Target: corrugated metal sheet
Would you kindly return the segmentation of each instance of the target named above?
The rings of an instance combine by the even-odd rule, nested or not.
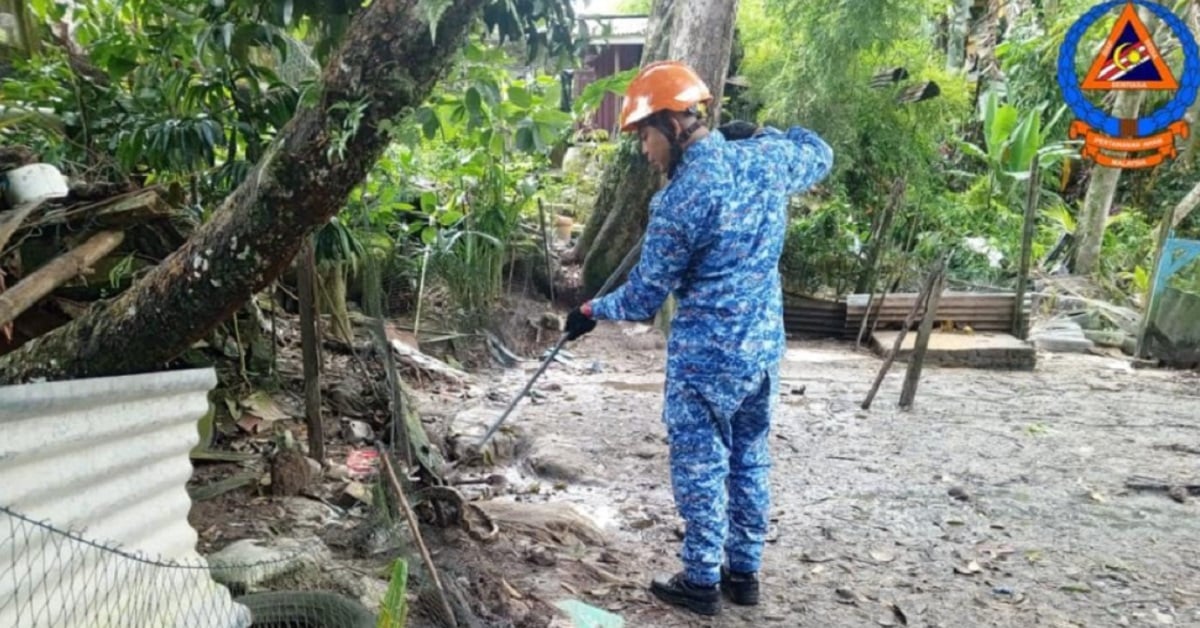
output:
[[[846,306],[844,302],[831,301],[800,295],[789,294],[785,292],[783,312],[785,330],[789,336],[800,338],[841,338],[847,336]]]
[[[643,46],[640,42],[635,44],[612,44],[595,47],[596,52],[587,57],[583,68],[575,73],[574,94],[581,94],[588,85],[598,80],[638,66],[641,59]],[[587,124],[590,128],[607,130],[613,138],[619,133],[619,120],[623,97],[610,93],[605,95],[601,103],[593,113]]]
[[[978,331],[1012,332],[1013,328],[1013,318],[1016,295],[1011,293],[944,292],[940,298],[935,322],[949,321],[970,326]],[[901,327],[919,296],[915,293],[891,293],[883,297],[875,294],[875,300],[871,307],[871,321],[880,320],[880,328]],[[846,319],[847,325],[856,333],[867,310],[869,294],[851,294],[846,297],[847,308]],[[1028,317],[1032,302],[1031,298],[1027,293],[1021,307]],[[918,309],[917,322],[924,314],[924,307]]]
[[[53,528],[70,531],[91,544],[0,512],[0,626],[249,626],[248,609],[231,601],[228,591],[211,580],[205,560],[195,551],[197,535],[187,521],[191,502],[185,488],[192,471],[188,453],[198,441],[197,421],[208,409],[207,392],[217,384],[212,368],[150,374],[0,387],[0,505]],[[140,561],[106,550],[113,547],[148,560]],[[186,565],[190,568],[168,567],[160,563]]]

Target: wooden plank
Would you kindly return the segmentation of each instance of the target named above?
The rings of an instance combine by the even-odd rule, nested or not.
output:
[[[91,272],[92,265],[119,246],[124,241],[124,233],[119,231],[103,231],[94,235],[78,247],[52,260],[0,295],[0,326],[8,323],[66,281],[78,275]]]
[[[915,396],[930,338],[932,333],[940,296],[945,284],[945,269],[943,265],[937,274],[934,286],[929,295],[925,315],[921,322],[903,383],[899,406],[903,409],[910,409]]]
[[[1016,309],[1016,295],[1009,293],[947,293],[937,307],[935,319],[939,321],[953,321],[976,327],[983,325],[1001,324],[1011,330]],[[871,314],[884,324],[897,324],[904,320],[907,313],[917,303],[916,296],[911,293],[891,294],[877,313],[872,306]],[[857,294],[847,296],[847,326],[860,326],[867,313],[867,295]],[[1029,312],[1032,300],[1027,297],[1022,300],[1021,312]],[[918,306],[918,314],[924,317],[924,306]]]
[[[946,258],[942,257],[939,261],[925,283],[922,291],[906,319],[902,328],[895,341],[892,351],[885,359],[867,395],[861,405],[862,410],[868,410],[881,385],[883,380],[896,358],[907,331],[916,319],[918,307],[922,306],[933,290],[935,285],[945,269]]]

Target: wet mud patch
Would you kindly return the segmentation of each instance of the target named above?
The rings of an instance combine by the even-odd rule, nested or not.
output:
[[[1038,355],[1038,369],[1026,373],[928,367],[911,412],[896,409],[904,369],[892,370],[869,412],[859,408],[879,366],[879,359],[837,343],[792,343],[781,371],[783,384],[771,434],[772,527],[763,570],[763,604],[750,610],[727,605],[717,620],[702,620],[656,603],[644,589],[653,574],[677,571],[682,528],[672,500],[665,433],[661,422],[663,350],[630,348],[628,326],[605,324],[569,348],[574,359],[550,367],[539,385],[548,386],[542,399],[524,402],[512,422],[536,438],[571,446],[596,465],[584,473],[595,482],[539,478],[533,469],[512,470],[524,499],[572,504],[605,534],[608,554],[619,562],[607,570],[635,586],[609,588],[594,596],[562,559],[548,567],[531,564],[523,553],[504,559],[506,580],[516,589],[551,601],[572,596],[622,615],[629,626],[1125,626],[1200,625],[1200,521],[1197,497],[1178,503],[1165,493],[1134,491],[1124,486],[1129,476],[1200,479],[1200,457],[1164,445],[1200,446],[1200,393],[1194,373],[1132,369],[1125,360],[1083,355]],[[531,369],[512,369],[490,384],[504,397],[520,388]]]

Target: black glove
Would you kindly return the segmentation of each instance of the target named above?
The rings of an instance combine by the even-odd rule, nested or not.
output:
[[[568,340],[573,341],[594,329],[598,322],[582,313],[581,309],[577,307],[569,313],[566,321],[565,328]]]
[[[759,131],[759,127],[753,123],[741,120],[734,120],[718,127],[719,131],[727,141],[735,141],[749,138],[755,135]]]

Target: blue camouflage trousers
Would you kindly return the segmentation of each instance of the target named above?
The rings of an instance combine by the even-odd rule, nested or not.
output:
[[[722,563],[737,572],[757,572],[760,567],[769,514],[769,451],[768,434],[778,388],[778,369],[772,368],[745,379],[704,380],[667,378],[663,418],[668,433],[672,485],[677,509],[687,524],[681,556],[688,580],[699,585],[718,584]]]

